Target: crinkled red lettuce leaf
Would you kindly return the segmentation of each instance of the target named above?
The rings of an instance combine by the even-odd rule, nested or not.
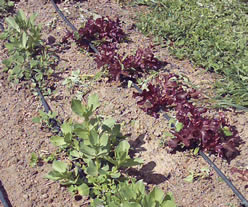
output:
[[[137,103],[147,113],[157,118],[159,110],[167,111],[169,108],[174,107],[176,111],[176,119],[183,124],[183,128],[179,132],[173,131],[171,132],[175,137],[168,142],[168,146],[174,150],[182,147],[185,148],[192,148],[199,147],[203,150],[210,152],[216,153],[221,157],[231,158],[237,154],[238,152],[237,148],[241,142],[236,129],[228,123],[222,112],[216,117],[209,117],[204,114],[209,110],[206,108],[196,106],[189,100],[199,97],[199,92],[193,89],[189,89],[178,80],[178,76],[174,74],[168,74],[156,79],[156,84],[149,83],[148,90],[145,90],[141,93],[134,93],[134,97],[142,97]],[[222,129],[226,127],[230,130],[231,136],[224,133]],[[150,103],[148,107],[145,107],[146,103]]]
[[[137,76],[141,73],[147,72],[151,69],[157,69],[166,63],[160,61],[156,58],[154,56],[152,52],[149,48],[143,49],[145,50],[139,49],[137,50],[135,55],[131,55],[124,58],[125,54],[121,55],[117,53],[117,47],[115,43],[105,43],[98,47],[100,54],[96,56],[95,60],[97,64],[98,67],[106,66],[109,72],[110,77],[114,80],[118,80],[120,79],[120,75],[122,75],[129,78]]]

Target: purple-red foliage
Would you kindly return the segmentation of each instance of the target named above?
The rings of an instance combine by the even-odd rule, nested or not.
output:
[[[191,103],[186,103],[182,105],[180,103],[176,108],[177,113],[176,116],[177,120],[183,124],[183,128],[178,132],[173,132],[175,138],[169,141],[168,145],[173,149],[177,148],[177,145],[182,143],[186,148],[190,148],[200,146],[204,150],[211,152],[217,153],[220,157],[224,157],[229,158],[238,153],[236,147],[240,144],[240,140],[234,127],[230,126],[222,113],[220,113],[218,117],[208,117],[203,114],[208,111],[206,108],[202,108],[196,107]],[[226,136],[222,129],[222,128],[227,127],[231,131],[232,135],[230,136]]]
[[[185,90],[182,83],[178,80],[178,76],[174,74],[171,74],[162,76],[162,79],[156,79],[156,84],[154,85],[150,83],[148,86],[149,91],[145,90],[141,93],[134,93],[135,98],[136,96],[142,97],[142,99],[136,103],[139,105],[144,105],[148,102],[150,107],[142,107],[142,109],[151,115],[157,118],[159,110],[161,109],[165,111],[170,107],[175,107],[177,120],[183,124],[183,128],[178,132],[174,131],[172,132],[175,137],[168,142],[168,145],[173,149],[175,149],[182,145],[186,148],[193,148],[199,146],[203,150],[217,153],[219,156],[229,158],[239,151],[235,148],[241,143],[237,133],[236,129],[228,124],[223,114],[221,112],[218,117],[210,118],[203,114],[207,112],[207,109],[194,106],[192,102],[188,101],[192,98],[198,98],[200,93],[195,90]],[[222,129],[225,127],[227,127],[232,132],[232,136],[226,136]]]
[[[239,169],[235,167],[232,167],[231,170],[232,174],[237,173],[241,176],[238,176],[238,178],[246,182],[248,181],[248,169]]]
[[[99,47],[100,54],[96,56],[95,60],[99,68],[106,65],[110,75],[112,79],[117,80],[119,80],[121,74],[125,76],[128,76],[128,72],[127,72],[122,68],[121,59],[120,55],[118,54],[116,50],[117,50],[116,44],[112,43],[107,43],[109,44],[104,44]]]
[[[73,37],[80,46],[88,47],[90,42],[94,40],[103,40],[102,44],[98,48],[99,53],[95,59],[99,68],[106,65],[109,71],[109,74],[113,80],[119,80],[121,75],[128,77],[136,76],[142,72],[146,72],[148,69],[152,69],[156,70],[160,68],[164,63],[155,58],[153,53],[150,48],[142,49],[138,49],[135,55],[131,55],[126,57],[122,56],[117,53],[117,48],[115,44],[116,42],[120,42],[125,36],[125,34],[121,28],[120,20],[118,18],[115,22],[107,17],[99,18],[95,20],[91,17],[87,22],[83,28],[80,28],[78,32],[80,37],[79,40],[75,38],[73,33],[69,33],[63,38],[62,42],[65,42],[69,38]]]
[[[134,93],[134,97],[142,97],[141,101],[137,101],[138,105],[143,105],[147,103],[151,106],[147,107],[142,107],[143,110],[156,118],[158,117],[158,113],[161,109],[165,111],[170,107],[180,103],[183,104],[189,99],[192,97],[196,97],[199,95],[198,94],[195,90],[191,90],[190,93],[186,91],[183,89],[183,85],[179,85],[177,81],[178,77],[176,74],[170,74],[168,75],[164,75],[161,79],[157,78],[156,80],[156,84],[154,85],[151,83],[148,84],[148,90],[143,90],[142,94],[138,93]]]
[[[163,63],[156,58],[154,56],[150,48],[143,49],[145,50],[139,49],[137,50],[135,55],[128,56],[125,58],[117,53],[117,48],[115,43],[106,43],[101,45],[98,49],[100,51],[100,55],[97,55],[95,59],[96,62],[98,67],[103,67],[101,66],[107,65],[107,67],[109,71],[110,76],[115,80],[119,80],[121,74],[127,77],[131,77],[133,75],[138,75],[138,73],[145,72],[149,70],[150,69],[159,69],[162,65]]]
[[[80,28],[78,32],[81,37],[86,39],[90,41],[95,40],[105,40],[111,42],[120,42],[125,36],[125,34],[121,28],[120,19],[119,21],[118,17],[116,21],[111,20],[109,17],[96,18],[98,19],[94,20],[93,17],[90,17],[83,28]]]
[[[88,47],[90,42],[95,40],[99,40],[107,42],[121,42],[125,37],[126,36],[124,32],[121,28],[120,19],[119,21],[118,17],[116,21],[112,20],[108,17],[104,17],[98,18],[95,21],[91,16],[86,23],[84,27],[83,27],[78,30],[79,38],[78,38],[71,32],[67,32],[66,36],[62,38],[62,43],[66,42],[69,38],[73,38],[77,43],[80,46],[84,47]]]
[[[155,58],[153,53],[151,49],[149,48],[141,49],[140,47],[136,52],[136,54],[134,55],[127,56],[123,62],[124,67],[127,68],[133,68],[138,71],[144,71],[148,69],[158,70],[162,65],[162,62]]]

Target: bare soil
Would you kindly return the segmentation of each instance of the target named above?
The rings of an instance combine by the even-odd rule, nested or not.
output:
[[[176,200],[177,205],[183,207],[240,207],[238,198],[234,194],[201,157],[194,157],[187,151],[171,154],[166,147],[161,147],[160,143],[164,136],[164,132],[168,131],[168,122],[162,118],[156,119],[149,116],[138,107],[133,96],[134,89],[123,88],[117,83],[110,83],[106,79],[89,81],[71,91],[62,84],[64,78],[70,76],[71,72],[80,69],[82,74],[97,74],[98,70],[92,56],[88,53],[81,51],[72,43],[68,48],[59,53],[60,61],[57,67],[57,73],[60,78],[54,83],[56,89],[54,93],[46,98],[53,111],[58,112],[58,116],[65,120],[71,116],[70,101],[79,92],[85,95],[89,93],[97,93],[102,104],[99,113],[113,117],[123,125],[122,130],[124,134],[130,134],[129,139],[136,156],[141,157],[145,163],[141,169],[134,169],[131,173],[139,179],[143,179],[151,188],[156,185],[164,190],[172,192]],[[41,125],[32,123],[32,118],[38,115],[38,111],[42,109],[39,98],[22,84],[15,85],[7,81],[7,75],[2,72],[2,65],[0,65],[0,163],[0,181],[13,207],[72,207],[87,206],[87,199],[76,200],[65,188],[57,183],[44,179],[44,175],[46,175],[52,167],[48,164],[33,168],[29,165],[32,152],[51,152],[55,150],[48,139],[52,134],[47,130],[41,129]],[[135,16],[143,10],[139,8],[120,7],[117,3],[106,0],[75,1],[66,1],[58,5],[78,29],[84,20],[93,15],[108,16],[112,18],[120,18],[124,29],[131,41],[119,45],[123,50],[131,53],[140,47],[148,47],[152,42],[152,38],[146,37],[135,29]],[[236,126],[240,136],[244,142],[240,147],[240,155],[229,163],[222,159],[212,155],[210,157],[244,195],[248,197],[247,183],[239,179],[237,175],[231,174],[230,168],[235,167],[243,169],[248,169],[248,152],[247,148],[248,130],[247,126],[248,120],[248,113],[238,113],[231,109],[225,111],[230,123]],[[16,6],[17,10],[22,9],[28,14],[38,13],[37,22],[43,26],[43,38],[46,42],[48,37],[53,36],[58,44],[67,32],[65,23],[61,20],[50,2],[33,0],[21,0]],[[204,93],[211,94],[212,82],[218,77],[193,66],[187,61],[179,61],[170,56],[165,48],[157,46],[153,49],[158,58],[169,63],[165,69],[185,76]],[[199,172],[203,167],[208,167],[211,175],[206,178],[200,177],[191,184],[183,180],[192,171]],[[4,59],[7,53],[1,41],[0,60]]]

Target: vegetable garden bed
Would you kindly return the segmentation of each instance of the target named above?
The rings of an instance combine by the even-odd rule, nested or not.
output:
[[[123,133],[130,134],[129,139],[134,153],[144,159],[145,165],[140,169],[132,169],[130,174],[139,179],[143,179],[151,190],[155,185],[159,185],[165,192],[172,191],[178,206],[199,206],[199,202],[204,206],[222,206],[238,205],[238,200],[233,196],[231,191],[217,177],[206,164],[201,162],[200,158],[196,158],[188,151],[172,154],[168,153],[169,148],[163,146],[166,140],[165,133],[169,131],[168,122],[162,118],[156,119],[147,115],[140,110],[132,94],[132,89],[123,88],[110,81],[107,75],[100,72],[89,53],[81,54],[76,45],[64,44],[59,55],[61,60],[55,70],[57,79],[50,79],[49,87],[57,89],[49,96],[50,104],[54,110],[58,112],[59,116],[66,120],[71,116],[70,103],[72,97],[82,98],[85,103],[85,96],[88,92],[98,94],[101,105],[97,113],[107,116],[112,116],[122,125]],[[31,151],[38,153],[46,159],[53,159],[47,153],[54,152],[47,137],[40,141],[40,130],[36,128],[36,139],[28,135],[20,138],[28,152],[24,153],[14,139],[5,140],[3,152],[8,155],[3,161],[8,167],[2,168],[1,179],[13,204],[17,206],[21,203],[25,202],[27,206],[41,206],[45,205],[58,206],[79,206],[87,205],[87,200],[76,197],[77,202],[64,192],[62,196],[54,182],[48,185],[40,185],[39,182],[48,184],[43,178],[42,172],[48,172],[49,166],[42,161],[41,166],[34,169],[28,168]],[[133,23],[129,16],[133,11],[126,12],[113,3],[101,4],[95,9],[92,2],[86,2],[81,5],[81,9],[88,17],[101,14],[105,15],[112,11],[116,11],[124,23],[129,24],[125,27],[125,32],[129,33],[129,38],[118,46],[129,54],[134,54],[139,45],[150,45],[151,41],[140,34],[132,28]],[[230,177],[234,177],[230,172],[231,167],[245,168],[246,153],[245,149],[246,143],[239,147],[241,154],[229,163],[218,158],[216,162]],[[166,65],[165,69],[178,73],[183,77],[194,70],[190,70],[168,57],[159,57],[164,62],[174,63]],[[53,13],[51,5],[29,1],[28,3],[20,2],[17,7],[22,8],[27,5],[27,12],[32,13],[32,8],[44,8],[44,14]],[[20,167],[21,175],[18,171],[14,173],[15,180],[19,180],[17,187],[17,194],[22,195],[19,199],[14,200],[15,194],[12,189],[8,175],[15,166]],[[31,133],[36,126],[30,123],[33,116],[28,116],[27,121],[22,117],[16,125],[16,131],[25,129],[29,135],[29,129]],[[51,30],[50,37],[44,33],[44,39],[51,39],[51,35],[57,39],[59,28],[62,32],[61,39],[67,34],[62,23],[60,27],[59,19],[56,24],[46,28]],[[227,117],[232,117],[229,122],[246,122],[246,114],[238,114],[231,111],[225,113]],[[16,103],[22,108],[22,102],[10,96],[13,101],[6,103],[6,99],[2,94],[3,110],[14,108],[5,105]],[[24,101],[25,110],[32,114],[39,109],[29,110],[35,107],[40,104],[36,102],[29,107],[29,101]],[[242,140],[246,138],[244,125],[235,123]],[[26,84],[20,84],[15,87],[23,93],[28,93],[27,97],[34,100],[34,96],[24,90]],[[142,87],[150,86],[145,83],[155,75],[151,74],[140,80]],[[2,90],[7,90],[7,94],[13,93],[6,84],[6,79],[3,74]],[[68,3],[63,3],[60,7],[68,6],[71,13],[79,8],[74,8]],[[246,188],[241,181],[235,178],[235,183],[238,188]],[[3,138],[10,134],[8,127],[4,127]],[[119,75],[125,75],[120,73],[115,76],[111,75],[110,79],[119,79]],[[75,72],[70,76],[66,75],[67,70]],[[28,125],[18,126],[21,122],[29,123]],[[194,82],[194,77],[191,73],[191,79],[189,83]],[[230,195],[230,201],[225,200],[226,195]],[[189,181],[197,180],[192,183],[187,183],[184,178]],[[12,152],[14,160],[9,162]],[[200,86],[196,90],[206,90]],[[7,152],[8,146],[14,149]],[[109,10],[108,6],[113,6],[113,10]],[[154,50],[163,50],[157,46]],[[39,199],[39,195],[43,196],[44,200]],[[210,78],[209,73],[203,76]],[[76,15],[75,24],[79,19]],[[94,12],[88,10],[94,7]],[[39,14],[38,21],[43,16]],[[181,68],[175,67],[176,63]],[[13,109],[18,111],[18,106]],[[80,68],[80,72],[75,71]]]

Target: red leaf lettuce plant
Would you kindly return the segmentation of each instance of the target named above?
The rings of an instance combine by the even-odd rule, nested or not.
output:
[[[98,48],[99,54],[95,57],[98,67],[106,66],[107,69],[112,80],[120,80],[121,75],[125,77],[130,77],[134,78],[142,73],[147,71],[150,69],[156,70],[160,68],[164,63],[155,58],[153,53],[150,48],[142,49],[138,49],[134,55],[127,56],[118,54],[117,49],[116,43],[123,41],[126,36],[121,27],[120,21],[118,18],[115,22],[108,17],[99,18],[95,20],[91,17],[86,23],[84,27],[80,28],[78,32],[79,38],[78,38],[72,33],[70,33],[62,39],[64,43],[69,37],[73,37],[76,41],[78,45],[83,47],[88,46],[88,43],[92,41],[100,41],[101,44]]]
[[[149,114],[157,118],[160,110],[166,111],[170,108],[175,108],[176,112],[176,119],[184,126],[179,131],[173,130],[172,133],[175,137],[168,142],[168,146],[174,150],[181,147],[186,148],[193,148],[200,147],[200,149],[218,154],[220,157],[224,157],[228,159],[232,157],[238,153],[237,147],[241,142],[240,138],[238,137],[236,129],[228,123],[223,113],[219,113],[219,115],[215,117],[206,116],[207,108],[199,107],[195,106],[191,101],[191,98],[199,98],[200,93],[193,89],[190,89],[180,82],[178,76],[174,74],[168,74],[156,79],[156,84],[149,83],[148,90],[143,90],[142,94],[134,93],[134,97],[142,97],[136,104],[143,106],[142,109]],[[148,102],[150,107],[143,107]]]

